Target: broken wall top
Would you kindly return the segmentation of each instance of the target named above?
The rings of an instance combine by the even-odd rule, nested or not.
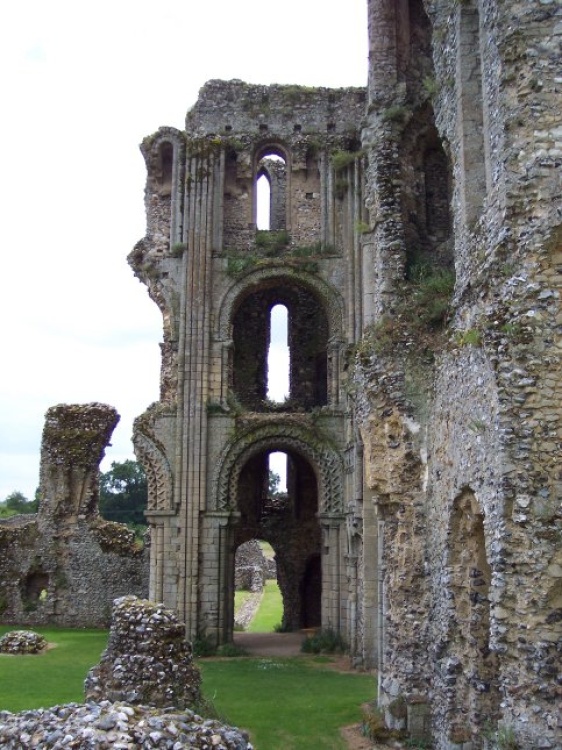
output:
[[[221,134],[263,134],[270,132],[280,135],[311,132],[343,134],[357,131],[365,112],[366,88],[349,88],[331,89],[323,87],[309,87],[294,85],[254,85],[236,79],[228,81],[211,80],[201,88],[197,102],[188,112],[186,118],[186,132],[194,138],[212,133]]]

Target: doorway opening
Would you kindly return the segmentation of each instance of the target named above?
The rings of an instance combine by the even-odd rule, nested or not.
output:
[[[322,566],[321,561],[321,532],[317,517],[318,507],[318,485],[316,475],[309,461],[298,452],[282,445],[274,445],[270,449],[259,452],[246,461],[240,473],[237,491],[239,518],[234,528],[234,549],[238,550],[252,540],[260,540],[261,550],[267,550],[263,543],[267,543],[274,552],[277,582],[281,596],[282,610],[279,622],[271,624],[273,629],[285,631],[297,631],[303,628],[319,626],[321,619]],[[232,570],[233,583],[238,574]],[[280,467],[279,474],[271,467]],[[285,467],[285,477],[280,477]]]

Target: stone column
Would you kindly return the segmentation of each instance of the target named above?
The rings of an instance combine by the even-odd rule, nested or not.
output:
[[[203,515],[201,535],[202,561],[199,574],[201,591],[200,614],[199,628],[217,645],[231,640],[233,623],[234,573],[234,556],[232,526],[231,520],[238,516],[228,511],[212,511]]]
[[[342,578],[345,574],[344,557],[344,552],[341,548],[341,529],[346,520],[340,515],[325,514],[318,516],[322,531],[322,628],[332,628],[341,633],[343,608],[348,605],[344,600],[342,582]]]
[[[207,406],[209,387],[211,347],[212,265],[213,219],[216,213],[215,185],[220,185],[220,154],[212,152],[189,156],[188,169],[190,186],[185,221],[188,251],[186,282],[182,301],[185,317],[185,363],[182,375],[184,379],[180,387],[183,414],[177,414],[183,426],[179,460],[175,475],[182,478],[179,497],[181,532],[179,574],[178,611],[186,623],[188,637],[193,638],[198,632],[200,536],[200,514],[204,510],[207,496]]]

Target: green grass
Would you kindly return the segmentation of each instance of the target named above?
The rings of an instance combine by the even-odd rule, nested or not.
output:
[[[273,559],[275,556],[275,552],[273,548],[270,543],[260,540],[259,542],[263,555],[268,559]]]
[[[219,713],[229,723],[249,730],[256,750],[302,750],[306,748],[317,748],[321,750],[342,750],[346,747],[339,735],[340,727],[359,722],[361,718],[361,704],[373,699],[375,688],[372,676],[355,673],[339,673],[322,666],[327,658],[298,657],[290,659],[247,658],[198,662],[202,672],[205,696],[212,700]]]
[[[372,677],[364,674],[335,672],[327,666],[328,657],[301,657],[289,659],[241,658],[196,661],[202,672],[204,697],[213,702],[224,721],[250,730],[256,750],[301,750],[314,747],[320,750],[344,750],[345,746],[339,736],[339,727],[361,721],[360,704],[373,699],[375,687]],[[23,656],[0,655],[0,710],[19,711],[73,702],[84,702],[83,683],[89,669],[98,662],[107,641],[107,630],[74,630],[38,627],[33,629],[43,634],[53,648],[43,654]],[[0,635],[16,627],[0,626]]]
[[[75,630],[35,627],[31,629],[42,634],[54,647],[41,654],[20,656],[0,654],[0,709],[15,712],[27,709],[46,707],[61,703],[76,702],[84,702],[84,680],[90,668],[99,662],[100,656],[106,645],[108,634],[105,630]],[[9,626],[0,626],[0,636],[9,631],[20,628]]]
[[[246,631],[255,633],[262,632],[274,632],[276,626],[281,623],[283,612],[283,606],[281,594],[276,580],[268,580],[265,585],[262,599],[259,608]]]

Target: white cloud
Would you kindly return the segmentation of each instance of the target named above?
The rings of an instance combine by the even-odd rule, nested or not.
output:
[[[264,0],[217,0],[213,3],[187,3],[183,0],[163,0],[157,5],[147,0],[102,0],[78,3],[70,0],[30,0],[5,6],[0,27],[0,63],[2,71],[0,136],[3,146],[0,212],[2,223],[2,363],[0,387],[0,499],[16,488],[31,497],[37,484],[40,440],[45,410],[55,403],[96,400],[113,404],[123,416],[107,461],[130,457],[131,420],[158,397],[160,314],[126,264],[126,256],[145,229],[143,198],[145,171],[137,143],[161,125],[183,126],[186,110],[196,99],[199,88],[210,78],[238,78],[252,82],[339,86],[366,83],[366,0],[351,0],[335,4],[319,0],[286,0],[282,5]]]

